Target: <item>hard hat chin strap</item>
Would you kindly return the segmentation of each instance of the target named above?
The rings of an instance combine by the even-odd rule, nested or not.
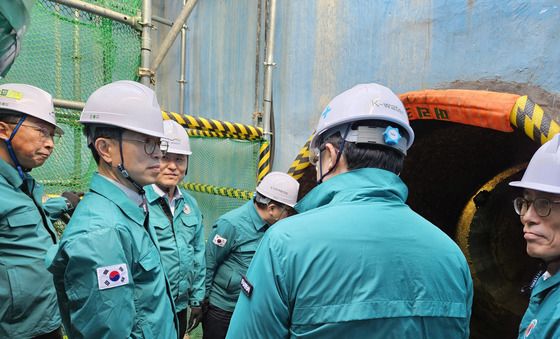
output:
[[[319,157],[318,161],[319,165],[319,171],[320,177],[318,181],[317,179],[317,184],[321,184],[326,176],[330,174],[337,166],[343,152],[346,141],[346,138],[351,128],[351,124],[348,124],[345,133],[339,146],[339,150],[334,164],[326,173],[322,174],[322,169],[321,152],[319,152]]]
[[[16,125],[8,139],[4,139],[8,152],[13,163],[18,172],[19,176],[23,179],[25,179],[24,173],[24,170],[17,158],[11,142],[17,132],[24,121],[26,119],[27,115],[24,114],[19,120]]]
[[[128,172],[125,168],[124,163],[124,156],[122,146],[122,131],[120,131],[118,135],[119,135],[119,148],[121,160],[121,162],[117,167],[117,168],[123,177],[129,181],[136,189],[139,195],[140,194],[143,198],[144,201],[145,199],[145,191],[141,185],[136,182],[133,178],[131,178]]]

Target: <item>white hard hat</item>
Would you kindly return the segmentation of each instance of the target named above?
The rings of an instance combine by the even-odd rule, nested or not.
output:
[[[84,124],[94,124],[114,126],[151,136],[163,138],[163,120],[160,107],[157,101],[154,91],[144,85],[133,81],[121,80],[103,86],[92,93],[88,99],[82,112],[79,121]]]
[[[257,192],[266,197],[291,207],[294,207],[297,202],[299,187],[299,182],[289,175],[281,172],[271,172],[265,176],[259,184],[256,189]]]
[[[52,96],[47,92],[34,86],[25,84],[4,84],[0,86],[0,109],[12,111],[32,116],[46,122],[55,127],[57,133],[63,134],[63,130],[57,125],[56,120]]]
[[[335,97],[328,105],[322,113],[310,145],[311,149],[319,147],[323,137],[327,137],[332,134],[326,131],[333,132],[340,131],[343,138],[348,125],[360,121],[382,121],[388,123],[384,130],[374,132],[366,128],[349,131],[345,139],[350,142],[372,142],[392,147],[405,154],[407,149],[412,145],[414,138],[414,133],[409,123],[407,113],[400,99],[389,88],[373,83],[359,84]],[[406,138],[401,138],[396,127],[406,132]]]
[[[167,153],[191,155],[192,153],[190,146],[189,139],[188,135],[185,129],[180,124],[175,121],[171,120],[164,120],[163,123],[164,135],[164,139],[168,141]]]
[[[541,146],[532,157],[526,170],[521,180],[508,183],[511,186],[525,188],[555,194],[560,194],[560,134],[557,134],[550,140]]]

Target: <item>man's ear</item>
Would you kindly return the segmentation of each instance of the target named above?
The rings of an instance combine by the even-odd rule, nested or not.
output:
[[[106,138],[97,138],[95,141],[94,146],[101,159],[105,160],[104,161],[110,165],[112,165],[113,161],[115,161],[114,156],[114,152],[113,152],[115,147],[114,142],[112,139]]]
[[[12,130],[9,124],[5,122],[1,121],[0,122],[0,138],[4,140],[5,139],[9,139],[9,138],[11,134]]]
[[[330,143],[325,144],[325,149],[324,154],[328,156],[328,162],[326,163],[326,167],[324,172],[328,171],[336,165],[335,163],[337,158],[338,152],[338,150]]]

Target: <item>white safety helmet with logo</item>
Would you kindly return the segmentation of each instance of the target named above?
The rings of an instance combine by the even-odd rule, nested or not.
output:
[[[123,80],[104,85],[91,94],[86,103],[79,120],[82,124],[103,125],[118,127],[147,135],[161,138],[164,136],[163,129],[163,122],[161,114],[161,110],[154,91],[142,84],[133,81]],[[87,141],[91,144],[91,139]]]
[[[46,122],[55,127],[56,133],[62,135],[64,131],[57,125],[52,96],[47,92],[34,86],[25,84],[4,84],[0,86],[0,109],[11,111],[31,116]]]
[[[310,145],[311,150],[318,148],[323,140],[337,132],[348,142],[377,144],[390,147],[405,155],[414,140],[414,132],[410,126],[406,110],[398,97],[389,88],[373,83],[359,84],[335,97],[328,105],[322,113]],[[353,124],[360,121],[383,122],[386,126],[380,127],[356,124],[359,128],[355,129],[348,128]]]
[[[257,187],[256,191],[263,196],[272,200],[276,201],[293,208],[297,202],[299,187],[299,182],[286,173],[278,172],[269,172],[262,180]]]
[[[163,123],[164,134],[164,138],[168,143],[167,153],[180,154],[187,155],[191,155],[192,153],[190,146],[189,139],[188,135],[185,129],[180,124],[175,121],[171,120],[164,120]]]
[[[560,194],[560,134],[557,134],[550,140],[541,146],[532,157],[526,170],[521,180],[510,182],[509,185],[511,186],[529,189],[556,194]]]

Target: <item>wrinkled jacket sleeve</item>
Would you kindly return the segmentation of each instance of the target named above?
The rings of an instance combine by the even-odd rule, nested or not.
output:
[[[289,338],[289,328],[290,308],[288,298],[288,291],[284,270],[286,259],[281,250],[279,242],[272,239],[266,233],[257,250],[248,270],[246,277],[248,281],[253,287],[252,293],[249,297],[242,292],[239,298],[234,311],[226,338],[232,339],[239,338]]]
[[[65,328],[70,338],[126,338],[130,336],[135,315],[132,269],[125,253],[126,249],[123,245],[116,230],[112,228],[98,230],[76,236],[67,241],[62,243],[49,268],[53,275],[59,301],[59,305]],[[127,264],[129,284],[106,289],[99,289],[97,268],[121,264]]]
[[[202,215],[200,215],[200,222],[197,226],[196,232],[195,236],[193,240],[194,256],[194,261],[195,263],[194,268],[193,281],[189,295],[189,302],[200,302],[204,299],[205,293],[205,275],[206,271],[205,250],[204,228],[202,220],[203,220]]]
[[[206,297],[209,296],[213,280],[216,272],[219,267],[229,255],[234,244],[235,238],[234,240],[235,232],[234,227],[229,222],[222,220],[218,220],[208,238],[208,241],[206,245],[206,278],[205,276],[206,284]],[[218,235],[227,240],[223,247],[215,244],[213,239]]]
[[[53,224],[55,222],[61,217],[61,214],[68,211],[67,204],[67,200],[63,197],[54,197],[49,199],[44,203],[43,202],[43,207],[47,215]]]

